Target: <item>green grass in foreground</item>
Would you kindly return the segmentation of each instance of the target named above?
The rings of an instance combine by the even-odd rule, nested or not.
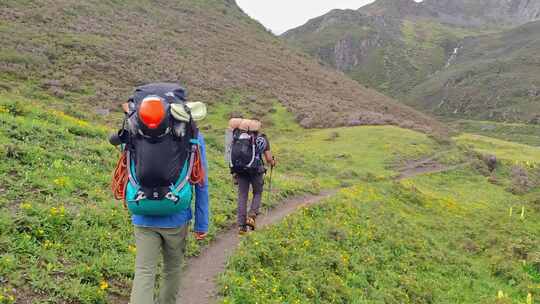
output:
[[[538,203],[528,202],[506,192],[501,187],[488,183],[484,177],[466,169],[457,171],[422,176],[400,182],[378,182],[358,185],[341,191],[338,195],[317,206],[303,209],[280,224],[245,238],[235,256],[230,260],[227,271],[221,278],[223,303],[481,303],[534,303],[525,301],[529,295],[533,299],[540,297],[540,242],[536,235],[540,229],[540,210]],[[521,219],[521,207],[526,211]],[[510,217],[510,206],[514,211]]]
[[[135,250],[129,216],[120,203],[112,200],[109,190],[110,176],[119,154],[106,140],[111,129],[84,121],[57,110],[49,110],[48,102],[55,104],[57,109],[65,107],[62,100],[34,101],[11,94],[0,95],[0,226],[0,304],[9,304],[21,301],[40,303],[123,303],[130,290]],[[304,130],[294,123],[293,116],[271,100],[264,104],[249,107],[251,113],[265,109],[264,120],[280,165],[275,175],[274,191],[270,201],[265,201],[265,208],[274,205],[286,197],[352,183],[367,175],[384,176],[390,174],[386,167],[401,157],[419,157],[431,153],[436,144],[422,134],[393,127],[376,127],[330,130]],[[236,195],[223,159],[223,132],[230,112],[239,108],[238,95],[226,99],[224,104],[210,108],[210,117],[201,127],[207,139],[210,171],[212,221],[210,239],[235,222]],[[188,255],[197,255],[201,245],[189,238]],[[358,152],[366,156],[358,158]]]

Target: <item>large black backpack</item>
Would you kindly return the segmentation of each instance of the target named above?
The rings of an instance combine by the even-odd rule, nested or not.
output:
[[[260,165],[257,153],[256,140],[256,134],[246,131],[238,129],[233,130],[233,138],[231,148],[231,161],[230,165],[232,173],[247,174],[256,173]]]
[[[175,202],[181,201],[180,192],[188,194],[182,188],[188,186],[187,181],[193,165],[194,151],[198,131],[193,121],[185,122],[177,121],[171,116],[170,104],[184,104],[186,99],[185,90],[177,84],[163,83],[156,83],[138,87],[129,102],[129,111],[126,121],[126,128],[129,134],[129,139],[126,144],[126,148],[128,156],[129,180],[127,192],[128,205],[134,214],[166,215],[178,210],[173,205],[169,206],[170,211],[165,210],[166,204],[162,203],[163,208],[157,209],[148,201]],[[157,128],[149,128],[141,121],[139,110],[143,101],[149,98],[153,98],[161,100],[165,109],[166,116]],[[140,204],[144,202],[146,206]]]

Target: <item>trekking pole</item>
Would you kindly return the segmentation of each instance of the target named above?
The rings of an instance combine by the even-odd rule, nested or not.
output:
[[[272,189],[272,179],[274,166],[271,166],[269,180],[269,184],[267,197],[267,201],[270,202],[271,195]]]

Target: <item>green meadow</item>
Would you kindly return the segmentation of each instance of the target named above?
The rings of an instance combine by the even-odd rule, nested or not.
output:
[[[236,254],[229,262],[227,271],[221,278],[223,298],[221,303],[530,303],[540,297],[540,243],[536,235],[540,228],[540,209],[537,201],[526,201],[489,182],[483,177],[468,169],[415,177],[398,182],[380,181],[359,184],[343,190],[336,196],[314,207],[302,209],[281,224],[245,238]]]
[[[528,292],[536,298],[540,285],[539,243],[533,234],[538,230],[540,208],[535,165],[523,168],[532,183],[519,194],[512,194],[512,167],[539,163],[534,148],[471,135],[458,136],[456,144],[412,131],[390,126],[305,130],[295,123],[294,116],[273,100],[262,100],[246,105],[242,94],[232,93],[209,107],[210,115],[200,126],[206,137],[209,157],[212,213],[212,226],[209,240],[204,243],[189,240],[188,255],[195,255],[220,232],[232,226],[235,220],[236,196],[223,155],[223,136],[228,118],[235,114],[262,118],[279,164],[274,177],[274,191],[265,200],[265,208],[277,207],[282,199],[328,189],[343,189],[336,196],[317,206],[299,211],[278,225],[246,237],[220,280],[225,303],[467,303],[476,302],[525,303]],[[129,295],[136,250],[128,213],[119,202],[113,200],[109,188],[111,173],[120,153],[106,141],[113,129],[105,121],[60,100],[28,97],[12,94],[1,94],[0,102],[0,234],[0,304],[14,304],[20,298],[35,303],[120,303]],[[441,173],[417,176],[397,182],[398,167],[439,154],[437,161],[449,167],[469,162],[476,165]],[[489,178],[477,154],[490,152],[520,163],[503,162],[496,172],[497,184]],[[112,120],[118,122],[120,117],[115,113]]]
[[[540,242],[537,236],[540,226],[539,166],[540,158],[537,148],[476,135],[464,134],[456,138],[457,146],[447,147],[446,153],[439,153],[441,162],[448,164],[449,171],[419,175],[398,181],[391,179],[366,179],[342,190],[335,196],[315,206],[303,209],[288,217],[283,223],[244,238],[238,251],[229,262],[227,270],[220,278],[222,303],[531,303],[540,298]],[[435,151],[422,148],[420,137],[416,137],[414,144],[397,141],[400,153],[382,153],[378,163],[387,163],[385,157],[406,155],[413,156]],[[502,160],[492,174],[481,160],[483,155],[496,155]],[[366,131],[365,136],[376,135],[372,140],[376,142],[384,142],[375,129],[350,129],[358,136]],[[382,177],[395,175],[390,167],[372,165],[371,170]],[[514,187],[525,182],[521,178],[527,178],[528,187],[515,195]],[[374,142],[365,139],[352,149],[362,149]],[[393,134],[405,140],[407,132]],[[384,133],[388,136],[394,129],[388,127]],[[452,165],[465,161],[466,166]]]
[[[18,298],[30,299],[37,303],[77,302],[82,303],[108,303],[128,296],[136,249],[131,236],[132,230],[127,211],[123,209],[121,202],[114,201],[109,190],[111,174],[120,152],[108,144],[107,137],[113,129],[86,120],[100,121],[91,112],[73,108],[61,100],[41,96],[23,97],[19,94],[2,94],[0,98],[0,153],[0,257],[1,303],[15,303]],[[346,185],[370,175],[386,176],[394,154],[405,156],[403,151],[388,144],[398,138],[412,145],[408,155],[420,156],[431,152],[430,141],[425,135],[392,127],[380,127],[349,129],[305,131],[294,122],[294,117],[273,100],[247,110],[246,115],[256,115],[259,106],[268,109],[263,117],[281,166],[275,173],[273,194],[264,202],[267,208],[275,205],[285,198],[306,193],[317,193],[323,188],[334,188]],[[220,231],[234,224],[236,205],[234,188],[226,165],[223,160],[223,134],[228,118],[236,108],[245,108],[237,102],[242,97],[234,94],[224,100],[224,105],[210,106],[210,118],[200,126],[206,136],[209,158],[212,211],[212,225],[209,242]],[[201,244],[189,239],[188,255],[197,255],[206,243]],[[358,144],[369,141],[370,147],[362,144],[366,157],[360,157],[351,150]],[[310,145],[321,147],[320,152],[303,144],[302,140],[308,140]],[[379,134],[376,141],[370,134]]]
[[[451,123],[455,126],[455,127],[463,132],[481,135],[513,142],[526,144],[533,146],[540,146],[540,125],[530,124],[510,123],[506,123],[487,121],[458,120]]]
[[[463,134],[455,138],[458,143],[469,146],[476,151],[486,154],[492,154],[505,161],[525,163],[528,166],[533,166],[536,164],[540,163],[540,147],[529,146],[529,145],[511,142],[479,135],[471,134]]]

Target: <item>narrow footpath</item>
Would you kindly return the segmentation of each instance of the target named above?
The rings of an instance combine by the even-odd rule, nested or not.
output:
[[[225,270],[226,263],[229,257],[233,254],[239,243],[238,229],[234,228],[220,234],[209,246],[204,249],[200,256],[191,258],[187,261],[187,266],[182,277],[182,284],[178,304],[203,304],[214,303],[217,299],[217,291],[216,277]],[[318,195],[306,196],[298,198],[293,198],[285,201],[281,204],[259,216],[257,222],[258,229],[262,228],[280,221],[285,217],[302,207],[312,205],[319,202],[335,193],[335,191],[327,191]]]

